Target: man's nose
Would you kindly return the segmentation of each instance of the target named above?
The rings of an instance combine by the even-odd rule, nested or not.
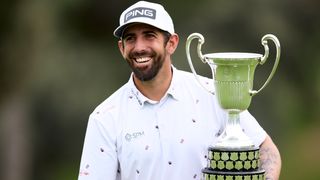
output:
[[[146,43],[143,38],[137,38],[134,46],[134,51],[139,52],[145,51],[147,46],[146,47]]]

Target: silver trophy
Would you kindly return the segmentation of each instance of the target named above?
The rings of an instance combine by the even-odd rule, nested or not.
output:
[[[260,92],[271,80],[277,68],[280,57],[280,44],[278,40],[274,35],[270,34],[264,35],[261,41],[266,54],[230,52],[220,53],[202,54],[201,49],[205,41],[203,36],[198,33],[193,33],[188,38],[186,44],[186,52],[189,65],[197,81],[204,87],[198,77],[196,70],[194,69],[190,54],[190,44],[193,39],[198,39],[197,52],[199,57],[202,62],[207,64],[211,67],[214,83],[214,92],[217,97],[220,107],[228,112],[228,117],[224,131],[218,138],[218,142],[208,148],[208,165],[202,170],[204,179],[209,180],[258,180],[265,179],[264,170],[260,167],[259,152],[259,147],[256,147],[250,138],[244,133],[240,124],[239,113],[249,108],[252,97]],[[253,82],[255,69],[258,64],[263,65],[268,58],[269,53],[268,40],[272,40],[276,47],[276,56],[274,64],[270,74],[266,81],[259,90],[253,90]]]

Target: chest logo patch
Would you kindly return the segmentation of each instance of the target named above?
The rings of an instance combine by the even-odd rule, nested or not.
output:
[[[133,140],[141,137],[144,136],[144,131],[139,132],[127,133],[125,136],[126,141],[130,142],[131,141]]]

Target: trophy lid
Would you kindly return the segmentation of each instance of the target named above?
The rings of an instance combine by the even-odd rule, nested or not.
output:
[[[260,61],[263,56],[262,54],[255,53],[251,53],[233,52],[227,52],[223,53],[216,53],[206,54],[203,56],[207,59],[208,63],[219,64],[237,64],[242,65],[240,64],[247,65],[256,64]]]

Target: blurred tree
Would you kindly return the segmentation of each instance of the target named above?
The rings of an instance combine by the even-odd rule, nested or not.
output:
[[[0,81],[1,85],[0,98],[0,121],[1,143],[0,148],[1,152],[0,175],[0,179],[11,180],[19,180],[28,179],[32,176],[30,172],[32,165],[32,158],[31,153],[32,145],[31,141],[30,125],[28,100],[25,96],[25,87],[30,69],[25,65],[31,62],[30,55],[32,48],[29,43],[31,39],[30,36],[25,36],[24,34],[27,30],[23,23],[25,22],[20,11],[21,2],[17,1],[1,1],[2,5],[0,7],[1,16],[0,45]]]

